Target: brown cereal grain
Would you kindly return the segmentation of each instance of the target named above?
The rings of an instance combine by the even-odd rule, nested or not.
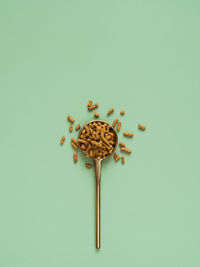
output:
[[[91,100],[89,100],[88,105],[88,107],[92,105],[93,101]]]
[[[133,150],[123,147],[121,147],[121,151],[124,152],[129,153],[129,155],[132,151]]]
[[[61,139],[60,144],[62,145],[64,142],[66,138],[65,137],[64,135]]]
[[[77,155],[75,152],[73,155],[74,162],[75,164],[78,160]]]
[[[78,147],[75,143],[71,142],[72,147],[77,150],[78,148]]]
[[[69,130],[71,133],[73,131],[73,127],[74,126],[70,125]]]
[[[112,125],[114,127],[115,127],[118,121],[118,119],[115,119]]]
[[[67,119],[72,123],[74,123],[75,120],[70,116],[68,116]]]
[[[120,158],[120,156],[116,153],[114,153],[114,157],[115,161],[118,161]]]
[[[96,108],[98,108],[98,104],[93,104],[95,105],[88,106],[88,110],[90,111]]]
[[[119,142],[119,146],[121,147],[125,147],[125,144],[121,142]]]
[[[98,118],[100,116],[99,113],[95,112],[94,113],[94,117]]]
[[[117,125],[117,130],[119,133],[121,126],[121,122],[119,121]]]
[[[123,110],[119,113],[122,115],[126,114],[125,113],[125,111]]]
[[[112,113],[114,112],[114,108],[110,109],[107,113],[107,117],[108,116]]]
[[[71,142],[72,142],[76,145],[78,146],[79,145],[78,141],[73,138],[71,138]]]
[[[144,126],[140,124],[138,124],[138,129],[143,130],[141,131],[145,131],[146,130],[146,126]]]
[[[90,168],[88,169],[92,168],[92,164],[88,163],[85,163],[85,167]]]
[[[80,128],[81,127],[79,123],[75,128],[75,129],[77,132]]]
[[[123,135],[127,137],[133,137],[134,134],[129,132],[123,132]]]
[[[122,164],[126,163],[125,162],[125,159],[122,155],[121,160]]]

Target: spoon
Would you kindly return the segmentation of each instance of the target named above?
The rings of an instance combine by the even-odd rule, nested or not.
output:
[[[95,158],[93,158],[95,167],[96,186],[96,248],[99,249],[100,247],[100,189],[101,171],[101,163],[103,159],[104,158],[99,159]],[[112,153],[107,155],[105,159],[106,159],[112,155],[116,148],[118,140],[117,134],[114,128],[108,123],[104,121],[98,120],[93,120],[84,125],[81,129],[78,136],[78,139],[80,139],[82,131],[83,130],[86,125],[87,127],[90,123],[97,122],[95,123],[101,122],[99,123],[107,124],[111,129],[115,137],[115,144],[113,148]],[[84,154],[86,157],[85,153],[82,149],[80,145],[81,150]]]

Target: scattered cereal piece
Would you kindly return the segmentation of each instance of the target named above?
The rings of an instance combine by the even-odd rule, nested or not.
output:
[[[94,113],[94,117],[98,118],[100,116],[99,113],[95,112]]]
[[[88,110],[90,111],[96,108],[98,108],[98,104],[96,104],[88,106]]]
[[[77,156],[77,154],[75,152],[73,155],[74,163],[76,163],[78,161]]]
[[[68,116],[67,119],[72,123],[74,123],[75,120],[70,116]]]
[[[115,119],[112,126],[115,127],[118,121],[118,119]]]
[[[89,100],[88,105],[88,107],[92,105],[93,101],[91,100]]]
[[[125,111],[123,110],[119,113],[122,115],[126,114],[125,113]]]
[[[114,112],[114,108],[110,109],[107,113],[107,117],[108,116],[112,113]]]
[[[85,166],[88,168],[92,168],[92,164],[89,163],[85,163]]]
[[[123,135],[127,137],[133,137],[134,134],[132,133],[127,132],[123,132]]]
[[[73,131],[73,127],[74,126],[70,125],[69,130],[71,133]]]
[[[119,146],[121,147],[125,147],[125,144],[121,142],[119,142]]]
[[[133,150],[123,147],[121,147],[121,151],[125,152],[130,154],[132,151]]]
[[[79,145],[78,141],[73,138],[71,138],[71,142],[75,144],[76,146],[80,146]]]
[[[140,124],[138,124],[138,129],[143,130],[141,131],[145,131],[146,130],[146,126],[144,126]]]
[[[120,158],[120,156],[116,153],[114,153],[114,157],[115,161],[118,161]]]
[[[122,164],[126,163],[125,162],[125,159],[122,155],[121,160]]]
[[[77,150],[78,148],[78,147],[75,143],[71,142],[72,147]]]
[[[119,133],[121,126],[121,122],[119,121],[117,125],[117,130]]]
[[[60,144],[62,145],[64,142],[66,138],[65,137],[64,135],[61,139]]]
[[[80,128],[81,127],[79,123],[75,128],[75,129],[77,132]]]

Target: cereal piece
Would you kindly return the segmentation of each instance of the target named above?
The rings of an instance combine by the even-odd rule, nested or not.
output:
[[[76,163],[78,161],[77,156],[77,154],[75,152],[73,155],[74,163]]]
[[[66,138],[65,137],[64,135],[61,139],[60,144],[62,145],[64,142]]]
[[[100,116],[99,113],[95,112],[94,113],[94,117],[98,118]]]
[[[71,138],[71,143],[72,141],[75,145],[79,146],[79,145],[78,141],[73,138]]]
[[[127,137],[133,137],[134,134],[132,133],[127,132],[123,132],[123,135]]]
[[[119,113],[122,115],[126,114],[125,113],[125,111],[123,110]]]
[[[119,121],[117,125],[117,130],[119,133],[121,126],[121,122]]]
[[[138,124],[138,129],[143,130],[141,131],[145,131],[146,130],[146,126],[144,126],[140,124]]]
[[[115,161],[118,161],[120,158],[120,156],[116,153],[114,153],[114,157]]]
[[[80,128],[81,127],[79,123],[75,128],[75,129],[77,132]]]
[[[86,150],[86,146],[83,144],[82,143],[81,148],[82,150]]]
[[[114,108],[110,109],[107,113],[107,117],[108,116],[112,113],[114,112]]]
[[[101,133],[101,137],[104,143],[108,145],[109,145],[109,141],[104,137],[104,132],[102,131]]]
[[[71,142],[72,147],[77,150],[78,148],[78,147],[75,143]]]
[[[85,163],[85,167],[90,168],[88,169],[92,168],[92,164],[88,163]]]
[[[91,100],[89,100],[88,105],[89,108],[92,104],[94,102]]]
[[[125,147],[125,144],[121,142],[119,142],[119,146],[121,147]]]
[[[95,105],[88,106],[88,110],[90,111],[96,108],[98,108],[98,104],[93,104]]]
[[[126,163],[125,162],[125,159],[122,155],[121,160],[122,164]]]
[[[70,125],[69,130],[71,133],[73,131],[73,127],[74,126]]]
[[[68,116],[67,119],[72,123],[74,123],[75,120],[70,116]]]
[[[98,147],[102,148],[102,143],[101,142],[91,141],[91,145],[92,144]]]
[[[112,125],[114,128],[118,122],[118,119],[115,119]]]
[[[123,147],[121,147],[121,151],[124,152],[129,153],[129,155],[132,151],[133,150]]]
[[[89,143],[87,141],[80,139],[77,140],[79,141],[77,142],[82,143],[87,145]]]

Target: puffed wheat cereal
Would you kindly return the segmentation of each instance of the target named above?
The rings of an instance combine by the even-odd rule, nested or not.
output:
[[[75,120],[70,116],[68,116],[67,119],[72,123],[74,123]]]
[[[121,151],[124,152],[129,153],[129,155],[132,151],[133,150],[123,147],[121,147]]]
[[[96,108],[98,108],[98,104],[96,104],[88,106],[88,110],[90,111]]]
[[[118,121],[118,119],[115,119],[112,125],[114,127],[115,127]]]
[[[116,153],[114,153],[114,157],[115,161],[118,161],[120,158],[120,156]]]
[[[64,142],[66,138],[65,137],[64,135],[61,139],[60,144],[62,145]]]
[[[144,126],[140,124],[138,124],[138,129],[143,130],[141,131],[145,131],[146,130],[146,126]]]
[[[76,163],[78,161],[77,156],[77,154],[75,152],[73,155],[74,163]]]
[[[121,147],[125,147],[125,144],[121,142],[119,142],[119,146]]]
[[[77,132],[80,128],[81,127],[79,123],[75,128],[75,129]]]
[[[92,168],[92,164],[88,163],[85,163],[85,167],[90,168],[88,169]]]
[[[119,121],[117,125],[117,130],[119,133],[121,126],[121,122]]]
[[[123,132],[123,135],[127,137],[133,137],[134,134],[132,133],[127,132]]]
[[[100,116],[99,113],[95,112],[94,113],[94,117],[98,118]]]
[[[88,105],[88,107],[92,105],[93,101],[91,100],[89,100]]]
[[[110,109],[107,113],[107,117],[108,116],[112,113],[114,112],[114,108]]]

